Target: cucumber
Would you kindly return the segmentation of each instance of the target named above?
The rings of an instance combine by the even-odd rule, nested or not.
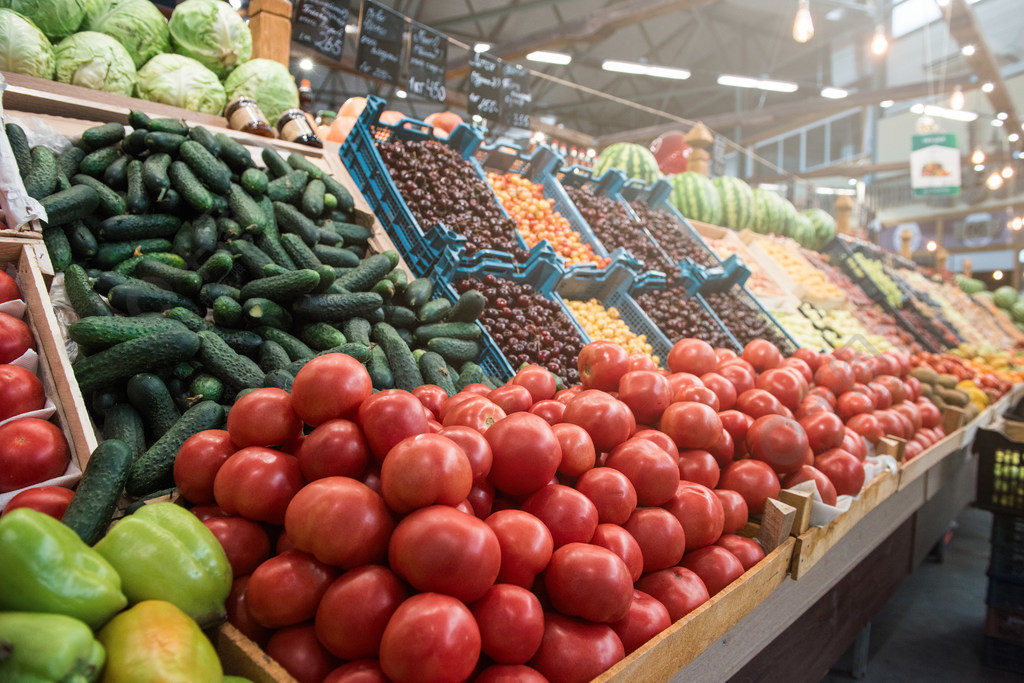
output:
[[[252,226],[265,226],[266,219],[258,203],[239,185],[232,183],[228,194],[229,207],[233,217],[243,229]]]
[[[95,177],[101,176],[108,166],[115,161],[120,154],[120,150],[118,145],[112,145],[88,152],[79,164],[78,172]]]
[[[360,262],[359,258],[349,250],[323,244],[315,244],[312,248],[314,253],[320,262],[335,267],[353,268],[358,266]]]
[[[370,360],[372,347],[356,343],[345,342],[345,343],[316,353],[315,357],[336,353],[342,353],[350,356],[359,362],[365,364]],[[296,365],[293,361],[292,367]],[[296,372],[299,368],[295,368]]]
[[[336,200],[336,207],[338,211],[347,214],[351,214],[354,209],[354,199],[350,192],[338,181],[330,173],[325,173],[320,178],[325,184],[327,192],[335,196]]]
[[[427,278],[417,278],[407,284],[404,293],[404,304],[411,308],[417,309],[431,299],[433,291],[433,284],[431,280]]]
[[[86,151],[81,148],[75,146],[71,146],[58,153],[57,160],[58,168],[68,179],[78,173],[79,165],[86,155]],[[19,170],[21,170],[21,162],[19,162]],[[29,163],[32,158],[29,157]]]
[[[360,259],[366,258],[368,254],[367,248],[360,245],[348,245],[344,247],[344,248],[350,251],[354,254]]]
[[[292,315],[279,304],[269,299],[260,297],[248,298],[243,300],[242,306],[243,316],[254,326],[267,326],[287,330],[292,327]]]
[[[318,243],[330,246],[338,247],[340,248],[344,246],[344,241],[342,237],[335,232],[326,228],[318,227]]]
[[[145,155],[148,151],[145,144],[145,136],[149,134],[149,130],[145,128],[138,128],[127,134],[121,144],[121,149],[123,153],[137,158]]]
[[[416,325],[416,313],[410,309],[401,306],[383,305],[385,321],[397,329],[407,329]]]
[[[225,395],[225,388],[223,382],[219,379],[207,373],[199,372],[192,377],[189,387],[189,392],[191,400],[221,402]]]
[[[170,482],[174,460],[181,446],[188,438],[201,431],[220,427],[224,420],[224,410],[219,404],[212,401],[202,401],[187,410],[176,423],[133,464],[125,488],[128,494],[138,496],[163,488]]]
[[[89,546],[93,545],[103,536],[111,522],[119,500],[128,478],[128,474],[132,464],[133,454],[129,445],[117,438],[104,441],[93,451],[73,497],[60,520],[71,529]]]
[[[112,288],[118,285],[130,284],[135,286],[153,289],[160,289],[154,285],[133,277],[125,273],[113,271],[103,271],[96,275],[93,283],[93,287],[96,292],[102,295],[107,296]]]
[[[168,170],[168,176],[172,186],[193,209],[201,212],[210,211],[213,207],[214,202],[212,194],[199,180],[188,165],[182,161],[173,161]]]
[[[164,118],[151,118],[146,127],[155,132],[178,135],[183,137],[189,135],[189,127],[184,120],[180,119]]]
[[[221,380],[230,387],[239,388],[256,388],[262,386],[263,373],[253,360],[236,352],[220,337],[214,331],[203,331],[198,333],[201,344],[198,354],[200,360],[208,372]]]
[[[408,276],[406,272],[400,268],[395,268],[387,274],[386,278],[395,284],[396,293],[397,292],[403,293],[408,283]]]
[[[324,199],[324,210],[330,211],[336,208],[338,201],[336,196],[328,192],[325,192]]]
[[[242,301],[253,298],[266,298],[279,303],[286,303],[297,296],[313,291],[319,283],[319,275],[316,270],[304,269],[300,270],[290,271],[280,275],[252,280],[241,289],[240,297]]]
[[[216,251],[218,240],[218,231],[215,219],[209,213],[198,217],[192,222],[191,239],[191,250],[190,259],[197,261]]]
[[[224,161],[233,172],[237,174],[241,174],[247,169],[255,166],[250,153],[242,144],[222,133],[216,133],[214,137],[221,147],[219,158]]]
[[[277,264],[293,271],[296,267],[294,262],[282,245],[281,238],[273,207],[273,203],[268,197],[262,196],[259,205],[264,218],[263,228],[256,238],[257,243]]]
[[[30,172],[32,163],[30,147],[25,132],[19,125],[12,123],[6,123],[4,128],[19,170],[20,177],[24,179]],[[70,149],[79,149],[72,146]],[[84,156],[84,149],[81,155]]]
[[[371,344],[370,336],[372,328],[371,323],[364,318],[358,317],[352,317],[344,322],[342,331],[347,340],[351,342],[361,343],[367,345]]]
[[[374,324],[371,337],[373,341],[380,345],[383,349],[393,376],[395,388],[411,391],[424,383],[423,378],[417,363],[407,343],[399,337],[397,330],[386,322]]]
[[[226,297],[234,299],[238,302],[240,295],[240,290],[232,286],[221,283],[207,283],[201,288],[199,299],[204,305],[211,306],[216,299],[222,297]]]
[[[482,368],[474,362],[468,362],[460,365],[459,375],[459,379],[456,383],[457,390],[461,391],[471,384],[483,383],[485,378],[485,374]]]
[[[287,164],[296,170],[302,170],[306,171],[311,179],[321,179],[325,175],[321,169],[312,163],[305,157],[297,152],[291,152],[287,158]]]
[[[144,214],[148,212],[150,207],[150,201],[144,179],[144,161],[134,159],[129,162],[126,170],[127,180],[127,188],[125,204],[128,212],[134,214]]]
[[[95,256],[95,264],[100,268],[107,270],[113,268],[125,260],[133,256],[158,252],[168,252],[171,248],[171,242],[162,238],[155,239],[144,239],[131,241],[105,242],[98,247]]]
[[[242,227],[233,219],[225,217],[218,217],[216,221],[219,235],[221,240],[228,241],[240,238],[243,233]]]
[[[332,285],[336,278],[335,268],[322,264],[313,269],[317,272],[320,278],[319,284],[317,286],[313,291],[315,293],[326,293]]]
[[[325,322],[318,322],[306,326],[300,331],[299,338],[312,349],[317,351],[321,351],[344,344],[347,340],[343,333],[335,327]]]
[[[184,135],[173,133],[156,131],[151,127],[150,132],[146,134],[144,139],[145,147],[152,152],[176,153],[181,145],[186,139]]]
[[[250,194],[254,196],[261,196],[267,192],[269,182],[266,173],[259,169],[252,168],[244,170],[240,178],[240,185]]]
[[[277,342],[270,339],[265,339],[260,346],[259,355],[259,366],[264,372],[269,373],[275,370],[279,370],[289,364],[292,360],[283,346]]]
[[[356,268],[338,277],[333,285],[334,291],[360,292],[369,290],[393,268],[388,257],[382,254],[376,254],[363,259]]]
[[[366,365],[367,371],[371,378],[372,387],[377,390],[393,389],[395,386],[394,379],[384,351],[382,346],[374,345],[371,350],[371,356]]]
[[[283,231],[299,235],[310,248],[318,242],[318,229],[313,221],[308,218],[292,205],[281,202],[273,202],[274,216]]]
[[[118,216],[125,213],[126,209],[126,205],[124,200],[119,194],[102,182],[90,176],[82,174],[77,174],[71,178],[72,185],[85,185],[90,187],[96,191],[99,198],[98,210],[102,215],[109,216]]]
[[[79,220],[62,226],[67,237],[74,258],[83,261],[87,261],[92,259],[97,255],[99,248],[98,242],[92,231],[84,221]]]
[[[67,331],[69,339],[92,348],[105,348],[123,342],[164,331],[181,331],[186,329],[180,322],[161,316],[144,316],[128,317],[94,314],[80,319],[70,324]]]
[[[93,188],[83,185],[79,185],[47,196],[40,200],[40,204],[47,214],[46,224],[51,227],[60,226],[90,216],[95,210],[99,203],[99,196]]]
[[[98,237],[106,241],[128,241],[159,238],[171,238],[179,230],[181,223],[178,217],[168,214],[149,214],[145,215],[118,215],[107,218],[99,226]]]
[[[292,304],[292,311],[298,316],[312,322],[322,321],[331,322],[340,322],[347,318],[354,316],[363,316],[382,306],[383,302],[379,295],[371,292],[353,292],[355,293],[337,294],[332,293],[322,294],[304,295],[296,298]]]
[[[57,174],[57,178],[55,186],[55,191],[62,191],[68,189],[72,186],[66,175],[65,176],[58,167]]]
[[[345,222],[329,221],[324,221],[323,227],[332,230],[344,239],[346,244],[354,244],[367,245],[372,235],[369,229],[359,225]]]
[[[102,182],[112,189],[121,191],[126,189],[127,185],[127,164],[133,159],[126,155],[120,155],[104,170],[102,177]]]
[[[115,144],[121,141],[125,135],[125,130],[123,125],[118,123],[107,123],[86,129],[81,135],[81,140],[87,149],[93,150]]]
[[[261,157],[267,168],[268,173],[276,179],[286,175],[292,171],[292,167],[273,149],[269,147],[264,147],[261,152]]]
[[[231,178],[228,169],[219,165],[217,159],[201,144],[193,140],[187,140],[182,142],[178,150],[179,157],[209,191],[219,194],[226,194],[230,188]]]
[[[265,193],[272,201],[295,202],[301,198],[309,180],[309,175],[304,171],[291,171],[285,175],[268,182],[265,186]]]
[[[221,144],[210,130],[200,125],[190,127],[188,137],[202,145],[209,153],[215,157],[219,157],[221,150]]]
[[[301,203],[302,213],[310,218],[317,218],[324,212],[324,197],[326,190],[323,181],[319,179],[312,179],[307,185],[302,194]]]
[[[258,350],[261,340],[260,336],[253,332],[220,327],[184,308],[179,307],[166,310],[164,315],[183,324],[192,332],[211,332],[217,335],[232,349],[237,353],[247,356],[254,356]]]
[[[454,322],[471,323],[476,321],[483,312],[486,306],[487,301],[485,296],[479,290],[473,289],[469,289],[461,294],[452,309],[447,318],[448,322]]]
[[[194,271],[181,269],[170,266],[158,260],[147,256],[142,259],[135,269],[135,275],[141,279],[157,284],[163,288],[169,289],[186,297],[194,298],[198,296],[203,283],[202,278]]]
[[[381,296],[385,304],[390,304],[396,293],[394,283],[386,278],[379,281],[369,290],[376,293]]]
[[[56,156],[50,149],[44,146],[37,146],[32,148],[30,152],[31,160],[31,169],[24,179],[24,186],[28,195],[37,200],[53,193],[57,184],[57,174],[58,168]]]
[[[255,277],[261,277],[265,265],[275,263],[270,257],[258,247],[250,242],[243,240],[235,240],[229,244],[229,248],[234,254],[238,255],[239,259],[245,266],[248,271]]]
[[[158,312],[177,307],[183,307],[199,315],[205,314],[205,310],[189,298],[178,293],[157,288],[145,288],[132,285],[117,285],[108,292],[108,299],[111,305],[119,311],[131,315],[136,315],[141,312]]]
[[[283,247],[297,267],[305,269],[318,269],[323,265],[310,247],[298,235],[291,233],[285,233],[280,236],[280,240]]]
[[[173,158],[167,153],[155,153],[147,157],[143,162],[143,177],[144,183],[151,193],[159,195],[163,192],[166,192],[171,186],[167,172]]]
[[[132,459],[136,458],[146,450],[146,442],[145,429],[142,417],[136,409],[128,403],[118,403],[106,409],[103,415],[103,428],[102,435],[104,440],[117,439],[127,444],[131,452]]]
[[[224,250],[215,250],[196,270],[203,282],[207,284],[219,281],[229,273],[234,263],[234,257],[228,252]]]
[[[186,264],[184,258],[175,253],[167,252],[152,252],[148,254],[133,256],[123,261],[114,267],[113,271],[117,273],[130,276],[134,274],[135,269],[142,260],[144,258],[154,259],[171,266],[181,269],[186,269]],[[150,288],[161,289],[148,283],[144,283]]]
[[[316,352],[300,340],[287,332],[278,328],[268,327],[260,327],[255,331],[266,341],[273,341],[283,347],[291,361],[306,360],[315,356]]]
[[[292,388],[294,380],[294,375],[284,369],[276,369],[267,373],[264,378],[264,387],[281,389],[290,392]]]
[[[185,203],[177,191],[169,187],[165,192],[161,193],[153,203],[152,210],[158,213],[175,214],[184,209]]]
[[[217,298],[213,303],[212,312],[214,323],[219,326],[228,327],[237,327],[241,322],[243,317],[243,313],[241,305],[238,301],[230,297],[225,296]]]
[[[437,323],[445,319],[452,308],[451,302],[446,299],[440,298],[428,302],[419,307],[416,313],[417,320],[421,323]]]
[[[445,360],[453,365],[460,365],[467,362],[473,362],[478,359],[480,352],[480,345],[476,342],[471,340],[457,339],[449,337],[434,337],[427,342],[426,349],[441,355]]]
[[[106,387],[117,381],[130,377],[149,368],[178,362],[193,357],[199,349],[200,339],[196,334],[187,330],[169,330],[122,342],[97,353],[80,359],[73,364],[74,374],[83,393]]]
[[[450,397],[456,393],[456,389],[453,381],[448,371],[448,366],[444,358],[432,351],[428,351],[420,356],[418,365],[425,382],[431,384],[441,387]]]
[[[401,339],[412,348],[414,344],[415,340],[410,329],[406,328],[396,328],[396,332]],[[417,350],[418,355],[416,357],[417,359],[426,350]]]
[[[65,270],[65,288],[72,307],[79,319],[86,319],[92,316],[105,317],[112,317],[113,313],[100,295],[95,292],[89,282],[88,276],[83,268],[76,264],[70,264]]]
[[[128,117],[128,121],[129,125],[136,129],[144,128],[148,128],[151,123],[151,119],[148,114],[139,110],[130,110]]]
[[[62,272],[71,264],[73,256],[69,239],[63,229],[59,227],[48,227],[42,229],[42,238],[48,254],[51,264],[55,271]]]
[[[446,323],[432,323],[419,326],[414,332],[414,336],[417,341],[424,344],[435,337],[447,337],[455,339],[475,341],[480,339],[483,330],[477,323],[448,322]]]

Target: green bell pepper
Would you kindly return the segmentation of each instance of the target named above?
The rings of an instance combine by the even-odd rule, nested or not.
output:
[[[35,612],[62,614],[79,619],[95,629],[128,604],[121,590],[121,580],[116,570],[99,554],[84,543],[75,532],[52,517],[27,508],[18,508],[0,518],[0,611]]]
[[[118,522],[94,547],[120,574],[125,594],[133,604],[148,600],[164,600],[177,606],[204,628],[218,624],[226,618],[225,601],[232,585],[232,572],[224,550],[212,532],[188,510],[172,503],[163,502],[146,505]]]
[[[0,680],[12,683],[46,683],[54,681],[81,683],[97,681],[102,671],[105,659],[104,647],[93,637],[92,630],[82,621],[65,615],[22,612],[1,612],[0,617]]]

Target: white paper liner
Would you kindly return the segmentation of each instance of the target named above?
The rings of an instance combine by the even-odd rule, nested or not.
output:
[[[0,130],[0,207],[3,211],[7,225],[10,229],[19,230],[33,219],[46,221],[46,213],[38,201],[28,196],[19,172],[6,132]],[[3,114],[2,95],[7,86],[6,80],[0,74],[0,118],[10,121]]]
[[[841,514],[849,510],[852,503],[857,497],[846,495],[838,496],[836,506],[830,506],[823,503],[814,482],[808,481],[792,488],[800,490],[810,490],[813,495],[810,517],[810,526],[825,526]],[[898,463],[892,456],[884,455],[880,456],[870,455],[864,460],[865,480],[865,486],[883,472],[894,474],[898,471]],[[811,485],[806,489],[801,489],[806,485]]]

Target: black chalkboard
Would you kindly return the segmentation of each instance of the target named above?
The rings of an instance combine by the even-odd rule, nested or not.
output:
[[[497,121],[499,117],[502,77],[500,60],[483,53],[476,53],[471,60],[470,87],[468,98],[468,111],[471,116],[478,115],[488,120]]]
[[[499,119],[502,124],[522,128],[528,128],[530,124],[530,116],[532,104],[532,97],[530,89],[530,73],[522,67],[515,64],[503,63],[502,68],[502,77],[500,111]]]
[[[297,0],[292,13],[292,40],[315,50],[323,56],[337,61],[341,59],[346,26],[349,16],[349,0]]]
[[[404,42],[403,37],[406,21],[404,16],[371,0],[365,1],[358,44],[356,68],[359,73],[393,84],[398,82],[403,46]]]
[[[446,95],[447,49],[448,42],[445,36],[419,24],[412,23],[409,62],[409,73],[407,89],[410,94],[437,102],[444,102]]]

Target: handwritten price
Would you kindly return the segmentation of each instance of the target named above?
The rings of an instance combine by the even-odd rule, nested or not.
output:
[[[328,35],[313,44],[315,48],[322,52],[336,57],[340,56],[343,44],[343,35]]]

